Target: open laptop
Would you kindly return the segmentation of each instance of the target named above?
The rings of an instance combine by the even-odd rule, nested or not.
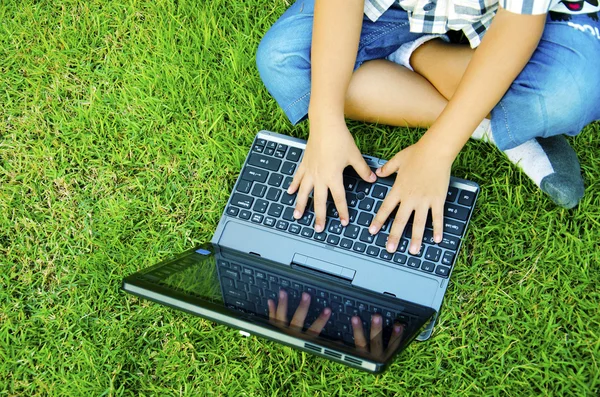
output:
[[[320,233],[313,231],[314,213],[310,204],[300,220],[292,218],[296,195],[288,195],[286,191],[302,158],[306,141],[262,130],[257,135],[237,180],[211,242],[123,279],[123,289],[128,292],[254,334],[367,371],[380,372],[388,365],[391,359],[414,339],[425,340],[431,335],[479,192],[479,186],[473,182],[452,177],[445,205],[443,242],[434,244],[431,221],[427,223],[420,253],[412,256],[408,251],[412,228],[407,226],[396,252],[392,255],[385,250],[391,219],[375,237],[368,234],[368,226],[393,183],[394,178],[380,178],[373,184],[364,182],[350,169],[343,175],[350,218],[350,224],[342,228],[333,202],[328,203],[326,229]],[[373,170],[386,162],[369,156],[363,156]]]

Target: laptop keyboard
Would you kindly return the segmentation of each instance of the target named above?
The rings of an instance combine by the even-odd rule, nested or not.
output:
[[[406,312],[391,308],[383,299],[369,301],[363,296],[355,296],[299,279],[292,279],[289,275],[285,276],[273,271],[221,259],[217,260],[224,302],[227,307],[264,318],[269,319],[268,298],[278,303],[278,293],[281,288],[288,293],[288,310],[287,317],[290,321],[300,303],[301,295],[304,291],[311,296],[311,302],[304,325],[304,329],[308,329],[324,308],[329,307],[332,313],[326,325],[320,335],[335,340],[342,341],[353,346],[354,340],[351,322],[351,316],[359,316],[362,321],[365,335],[369,335],[372,314],[380,314],[383,320],[384,334],[384,341],[388,338],[394,323],[400,323],[409,327],[416,316]]]
[[[374,184],[363,182],[350,167],[346,169],[343,179],[349,214],[349,224],[345,227],[341,225],[336,208],[330,196],[327,206],[327,222],[323,232],[315,233],[313,226],[315,216],[311,198],[301,219],[295,220],[293,216],[296,194],[290,196],[286,191],[293,179],[293,175],[301,159],[304,150],[265,139],[256,138],[247,162],[237,182],[225,212],[230,216],[298,236],[302,238],[337,247],[394,265],[406,267],[443,278],[447,278],[451,270],[475,200],[476,193],[450,185],[445,203],[444,216],[443,241],[437,244],[433,240],[432,219],[428,218],[420,251],[414,256],[407,251],[412,233],[411,220],[405,230],[395,253],[388,253],[385,247],[393,219],[393,213],[377,235],[370,235],[368,228],[393,183],[393,179],[379,178]]]

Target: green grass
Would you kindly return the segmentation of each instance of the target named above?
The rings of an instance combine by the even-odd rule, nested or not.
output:
[[[543,395],[596,396],[600,394],[600,249],[600,162],[598,156],[600,125],[592,125],[571,141],[580,157],[587,187],[584,201],[571,212],[558,208],[489,145],[469,141],[455,163],[453,174],[480,182],[483,190],[435,332],[429,342],[412,344],[383,375],[373,376],[257,338],[242,339],[232,330],[122,293],[119,288],[122,277],[210,238],[255,132],[264,128],[306,138],[307,124],[292,128],[264,88],[254,67],[254,54],[260,38],[287,6],[283,0],[273,2],[104,0],[4,0],[0,4],[0,396],[67,395],[220,395],[229,396],[344,395]],[[354,123],[350,124],[361,150],[385,158],[417,139],[419,132]]]

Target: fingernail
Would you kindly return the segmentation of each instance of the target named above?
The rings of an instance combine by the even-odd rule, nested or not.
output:
[[[303,294],[302,292],[302,300],[304,301],[308,301],[310,299],[310,295],[308,293],[304,292]]]
[[[343,226],[347,226],[348,222],[348,220],[346,219],[341,219],[341,223]]]
[[[381,169],[382,171],[381,167],[379,168],[374,172],[378,175],[382,174],[381,173]]]
[[[399,333],[401,330],[402,329],[400,325],[395,325],[394,328],[394,332]]]
[[[376,174],[372,172],[369,178],[370,183],[371,182],[375,182],[377,178]]]
[[[387,246],[387,251],[390,252],[395,252],[396,248],[396,244],[392,243],[388,243]]]
[[[372,320],[374,324],[380,324],[381,322],[381,317],[379,316],[373,316],[373,319]]]
[[[370,226],[369,229],[369,233],[373,235],[377,233],[377,228],[374,226]]]
[[[436,243],[440,243],[442,240],[442,236],[441,234],[437,234],[434,236],[434,240]]]
[[[280,298],[284,298],[285,296],[285,292],[282,288],[279,292],[279,296]]]
[[[332,311],[328,308],[325,308],[323,311],[323,312],[325,315],[329,315],[331,312]]]
[[[353,324],[358,325],[360,322],[359,318],[355,316],[353,316],[351,321],[352,321]]]
[[[315,225],[315,230],[318,234],[319,233],[323,231],[323,226],[321,225]]]
[[[293,214],[293,217],[297,219],[298,219],[302,216],[301,215],[300,211],[296,210],[295,210]]]

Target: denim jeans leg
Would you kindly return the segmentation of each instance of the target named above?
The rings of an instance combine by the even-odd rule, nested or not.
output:
[[[600,62],[600,23],[587,15],[574,15],[567,21],[553,21],[549,18],[542,38],[530,61],[492,112],[492,130],[496,144],[502,150],[510,149],[536,137],[547,137],[560,134],[577,135],[587,124],[600,119],[600,74],[597,69]]]
[[[306,118],[310,100],[311,78],[311,63],[310,58],[314,5],[314,0],[298,0],[287,10],[265,35],[259,46],[256,57],[259,73],[267,89],[276,100],[292,123],[295,124]],[[406,42],[414,40],[423,35],[410,33],[407,13],[398,6],[393,6],[374,23],[364,16],[355,69],[368,60],[384,58]]]

